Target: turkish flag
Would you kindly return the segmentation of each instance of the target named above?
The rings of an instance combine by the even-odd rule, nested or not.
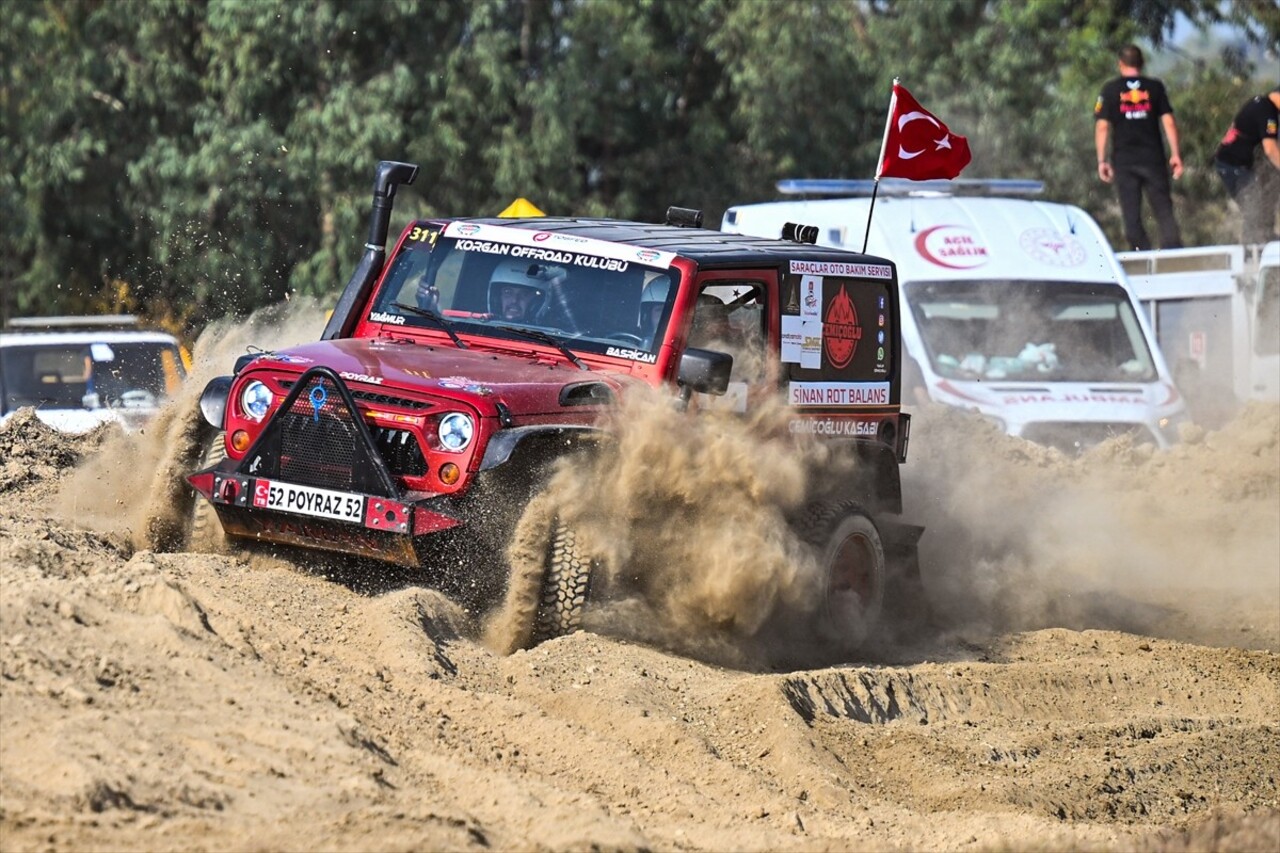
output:
[[[923,108],[905,88],[895,82],[877,177],[898,177],[912,180],[951,179],[957,177],[972,158],[966,137],[951,133],[947,126]]]

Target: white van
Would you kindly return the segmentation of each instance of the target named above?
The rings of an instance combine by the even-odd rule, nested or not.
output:
[[[725,212],[721,230],[778,238],[785,222],[818,226],[817,243],[862,251],[865,234],[867,252],[892,259],[897,265],[903,302],[902,335],[912,376],[904,375],[904,399],[925,399],[977,411],[999,423],[1005,432],[1074,453],[1121,433],[1164,448],[1177,440],[1178,424],[1187,418],[1186,406],[1105,235],[1091,217],[1078,207],[1011,196],[1038,194],[1042,185],[1032,181],[909,181],[881,179],[869,229],[872,181],[785,181],[778,188],[786,194],[845,194],[851,197],[736,205]]]
[[[1256,401],[1280,404],[1280,241],[1259,246],[1225,245],[1158,251],[1119,252],[1118,256],[1136,296],[1147,313],[1148,320],[1197,421],[1216,426],[1232,416],[1243,402]]]
[[[79,434],[108,422],[117,422],[127,431],[139,430],[157,413],[163,401],[177,392],[190,367],[189,355],[171,334],[137,329],[137,319],[130,314],[83,317],[18,318],[10,321],[0,332],[0,424],[8,420],[21,408],[33,407],[39,420],[62,432]]]

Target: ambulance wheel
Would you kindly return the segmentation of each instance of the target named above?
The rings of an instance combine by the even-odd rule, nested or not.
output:
[[[230,550],[229,541],[224,532],[213,503],[198,494],[193,503],[188,541],[188,551],[224,554]],[[224,433],[219,430],[207,442],[198,469],[203,470],[218,464],[226,457]]]

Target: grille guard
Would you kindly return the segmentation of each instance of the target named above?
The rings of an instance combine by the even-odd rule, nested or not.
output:
[[[345,490],[401,501],[403,496],[377,448],[372,434],[361,416],[349,388],[332,368],[316,366],[307,370],[293,385],[276,412],[234,470],[240,475],[257,478],[279,479],[320,488]],[[326,452],[325,442],[333,442],[335,451],[350,450],[350,464],[348,469]],[[347,479],[335,479],[333,475],[348,471]],[[305,458],[308,451],[315,456]]]

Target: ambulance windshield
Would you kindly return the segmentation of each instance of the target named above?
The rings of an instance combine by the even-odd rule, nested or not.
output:
[[[999,281],[917,282],[904,286],[905,296],[935,373],[944,378],[978,380],[1105,382],[1152,382],[1158,377],[1147,342],[1125,290],[1113,284],[1007,280]]]

